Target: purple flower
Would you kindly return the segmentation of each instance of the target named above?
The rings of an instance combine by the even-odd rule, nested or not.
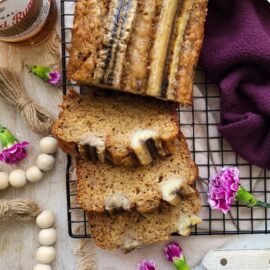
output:
[[[29,143],[25,141],[21,143],[16,143],[10,147],[1,151],[0,154],[0,161],[2,161],[6,163],[7,164],[16,164],[26,157],[27,155],[26,149],[29,144]]]
[[[177,242],[173,242],[164,247],[164,251],[163,249],[166,259],[170,262],[172,262],[177,270],[188,270],[190,269],[185,259],[182,248],[180,246]]]
[[[136,270],[156,270],[156,265],[154,261],[152,260],[144,260],[140,262],[139,262],[137,266]]]
[[[51,78],[48,79],[48,83],[52,85],[60,85],[61,83],[61,76],[59,72],[57,71],[53,71],[49,73],[49,77]]]
[[[210,178],[208,196],[208,202],[212,209],[216,209],[221,210],[225,215],[231,208],[231,206],[235,199],[237,194],[238,189],[240,185],[239,172],[238,168],[234,167],[223,167],[216,175]]]
[[[181,247],[180,247],[178,243],[174,242],[173,242],[164,247],[164,252],[165,256],[168,261],[172,262],[175,260],[173,259],[178,259],[183,258],[183,251]]]
[[[52,69],[54,68],[44,66],[36,65],[27,65],[27,69],[28,68],[30,73],[32,73],[43,80],[52,85],[57,86],[61,84],[62,83],[62,79],[59,71]]]
[[[27,156],[26,149],[29,144],[29,143],[25,141],[19,144],[17,140],[14,136],[7,128],[3,127],[0,126],[0,142],[2,147],[2,151],[0,153],[0,161],[2,161],[8,164],[16,164]]]

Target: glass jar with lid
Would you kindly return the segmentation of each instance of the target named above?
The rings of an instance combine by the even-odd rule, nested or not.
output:
[[[18,45],[27,46],[34,46],[41,43],[46,40],[49,36],[52,30],[56,20],[57,14],[57,10],[55,0],[0,0],[0,41],[2,41]]]

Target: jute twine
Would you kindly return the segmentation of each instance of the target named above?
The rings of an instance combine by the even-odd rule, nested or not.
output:
[[[79,240],[74,251],[75,254],[77,258],[77,270],[97,270],[97,262],[96,257],[94,240],[92,239],[82,239],[80,240]],[[76,232],[81,234],[84,230],[84,226],[79,225],[78,227],[77,225]]]
[[[41,212],[41,210],[38,205],[34,202],[29,200],[22,200],[18,199],[12,200],[2,200],[4,199],[0,200],[0,221],[5,220],[11,218],[21,222],[26,222],[35,217]]]
[[[34,103],[32,99],[26,95],[25,89],[21,86],[19,75],[13,72],[6,68],[0,68],[0,97],[9,104],[14,105],[18,108],[22,115],[28,127],[34,132],[40,134],[46,135],[50,133],[52,122],[52,120],[49,114],[45,109],[38,105]]]
[[[93,240],[87,239],[81,239],[83,240],[79,240],[75,250],[75,253],[77,257],[77,262],[78,270],[97,270],[97,265],[95,253],[95,245]]]

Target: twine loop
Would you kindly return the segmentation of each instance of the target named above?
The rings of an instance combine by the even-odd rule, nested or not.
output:
[[[9,209],[9,207],[8,200],[1,200],[0,203],[0,217],[4,219],[10,216]]]
[[[20,111],[21,113],[25,108],[25,107],[34,102],[28,97],[22,96],[24,97],[21,97],[17,100],[16,105]]]
[[[14,200],[6,200],[2,199],[1,201],[0,199],[0,221],[1,219],[5,220],[9,218],[14,218],[14,219],[22,222],[26,222],[30,220],[32,218],[37,216],[41,211],[39,207],[35,202],[28,200],[22,200],[18,199]]]
[[[0,97],[9,104],[14,105],[18,108],[24,118],[26,124],[32,131],[36,133],[45,135],[49,134],[51,130],[52,120],[47,110],[40,106],[34,103],[31,98],[27,96],[25,90],[21,84],[20,79],[18,74],[13,72],[6,68],[0,68]]]

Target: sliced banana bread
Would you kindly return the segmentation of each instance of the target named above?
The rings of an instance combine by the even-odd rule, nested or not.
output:
[[[137,94],[152,96],[186,104],[192,104],[192,82],[203,39],[205,18],[207,11],[207,0],[126,0],[78,0],[76,5],[72,44],[68,69],[68,78],[83,84],[87,84],[109,88]]]
[[[196,179],[198,174],[196,165],[191,158],[184,136],[181,135],[177,144],[176,149],[174,154],[168,157],[158,157],[154,162],[147,166],[139,166],[133,167],[117,166],[107,163],[99,163],[95,164],[84,159],[77,159],[77,166],[78,192],[77,190],[78,201],[82,208],[87,211],[102,212],[106,210],[110,212],[119,209],[129,210],[135,208],[142,213],[151,211],[159,206],[162,199],[173,205],[178,205],[181,196],[185,196],[193,192],[190,187]]]
[[[94,239],[97,246],[104,249],[110,250],[122,248],[126,253],[143,245],[151,244],[169,239],[172,233],[178,233],[184,236],[190,235],[191,227],[201,222],[201,219],[196,214],[201,210],[201,202],[198,194],[195,190],[192,195],[183,198],[177,206],[172,206],[164,202],[161,204],[160,208],[148,214],[141,214],[134,210],[130,212],[120,212],[112,214],[106,213],[100,214],[92,212],[88,214],[88,218],[90,226],[90,232]]]
[[[144,165],[151,163],[153,159],[159,155],[164,156],[172,154],[175,148],[175,144],[179,131],[179,122],[177,116],[176,105],[172,103],[166,103],[148,98],[121,93],[114,93],[110,92],[109,95],[101,95],[100,92],[87,94],[82,96],[73,90],[70,90],[64,98],[58,120],[55,121],[52,129],[52,133],[59,141],[60,147],[69,154],[80,156],[91,159],[93,161],[107,162],[108,161],[116,165],[134,165],[138,163]]]

